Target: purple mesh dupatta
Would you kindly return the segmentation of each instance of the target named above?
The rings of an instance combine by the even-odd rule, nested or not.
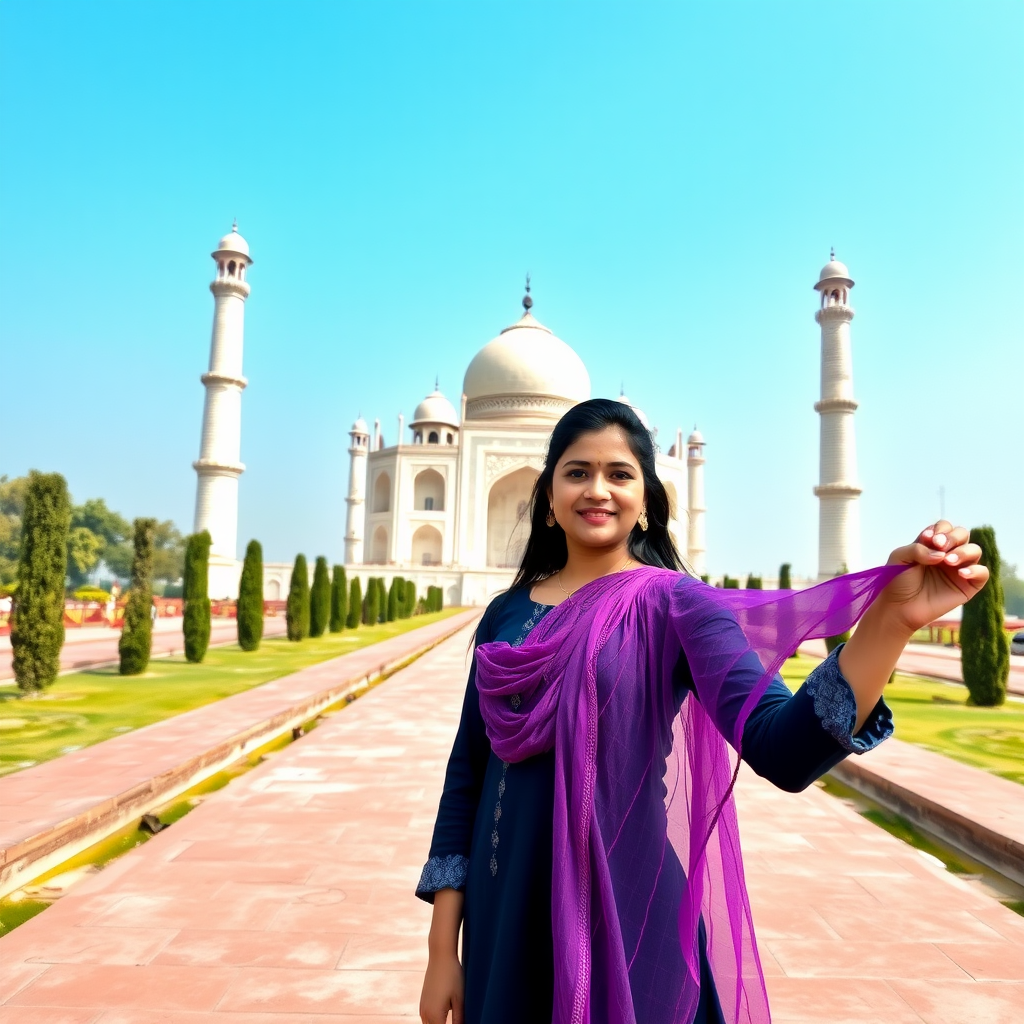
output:
[[[699,998],[698,920],[703,914],[711,969],[727,1022],[759,1024],[771,1020],[745,886],[732,784],[740,740],[747,717],[784,662],[802,640],[838,634],[851,627],[902,565],[846,575],[803,591],[720,590],[673,571],[644,567],[594,580],[543,618],[518,648],[501,642],[481,644],[476,651],[481,710],[492,747],[498,757],[514,763],[555,747],[552,918],[555,959],[553,1024],[691,1024]],[[677,714],[670,681],[681,652],[685,652],[699,700],[685,700]],[[751,689],[751,673],[730,670],[754,651],[764,671]]]

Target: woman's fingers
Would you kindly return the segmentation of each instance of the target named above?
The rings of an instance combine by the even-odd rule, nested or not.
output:
[[[976,564],[980,559],[982,552],[980,546],[970,543],[965,543],[945,552],[942,564],[952,566],[964,566]]]

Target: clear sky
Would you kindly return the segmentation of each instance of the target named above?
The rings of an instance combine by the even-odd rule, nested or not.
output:
[[[940,3],[124,3],[4,0],[0,15],[0,473],[60,470],[77,500],[99,495],[127,516],[154,515],[190,531],[213,300],[211,251],[236,215],[255,259],[247,308],[239,540],[261,539],[267,560],[343,554],[348,432],[354,417],[380,418],[388,445],[437,376],[455,405],[473,354],[519,314],[525,271],[533,273],[535,315],[577,350],[589,367],[595,396],[626,392],[660,429],[662,447],[697,423],[707,439],[708,560],[711,572],[816,572],[819,339],[812,286],[832,244],[855,278],[853,334],[864,558],[874,564],[938,514],[943,487],[947,514],[969,525],[992,523],[1006,558],[1024,567],[1024,60],[1024,3]]]

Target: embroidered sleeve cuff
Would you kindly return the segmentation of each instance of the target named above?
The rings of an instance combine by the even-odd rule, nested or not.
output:
[[[460,855],[432,856],[424,866],[415,894],[428,902],[433,902],[433,894],[442,889],[449,888],[460,890],[464,889],[466,883],[469,862],[467,857]]]
[[[815,713],[820,720],[825,731],[847,752],[859,754],[871,749],[893,734],[892,712],[881,697],[859,732],[853,733],[856,722],[856,700],[849,683],[843,676],[838,665],[838,657],[843,645],[839,645],[808,677],[805,684],[807,693],[812,699]]]

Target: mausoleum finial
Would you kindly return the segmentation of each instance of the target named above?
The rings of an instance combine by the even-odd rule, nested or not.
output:
[[[523,308],[528,313],[533,305],[533,301],[530,295],[531,288],[530,285],[530,275],[527,271],[526,278],[526,293],[522,301]]]
[[[830,259],[831,261],[835,261],[835,253],[834,246],[833,246],[831,247],[830,248]]]

